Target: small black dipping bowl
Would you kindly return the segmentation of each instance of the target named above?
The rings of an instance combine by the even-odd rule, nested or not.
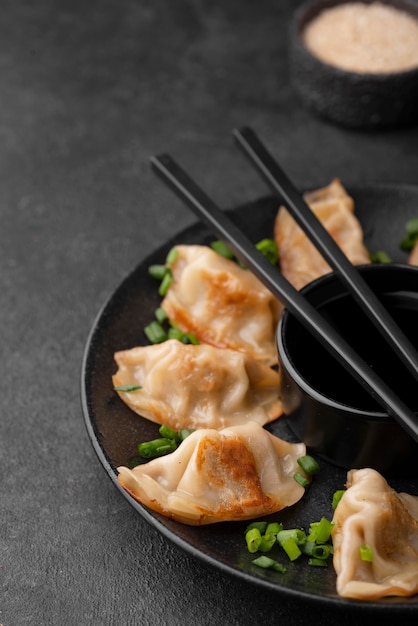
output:
[[[332,463],[345,469],[371,467],[389,477],[418,477],[418,443],[393,419],[386,414],[381,406],[343,366],[338,363],[289,311],[285,309],[278,325],[277,341],[281,374],[281,392],[284,410],[290,428],[300,440],[304,441],[308,448]],[[388,345],[345,288],[336,274],[332,273],[317,279],[302,289],[306,299],[330,321],[362,357],[405,402],[414,411],[418,411],[418,383]],[[370,264],[358,268],[365,280],[381,299],[414,346],[418,348],[418,268],[401,264]]]
[[[307,24],[324,10],[349,2],[351,0],[318,0],[304,5],[296,12],[290,28],[289,64],[292,83],[303,101],[314,111],[324,117],[345,127],[369,130],[394,127],[409,126],[418,122],[418,67],[410,70],[390,73],[360,73],[344,70],[324,62],[310,52],[303,43],[302,34]],[[418,17],[418,4],[404,0],[379,0],[379,2]],[[360,0],[365,4],[370,4],[373,0]]]

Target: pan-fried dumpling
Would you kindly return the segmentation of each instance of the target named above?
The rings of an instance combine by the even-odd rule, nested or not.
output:
[[[335,526],[333,532],[334,556],[334,565],[337,575],[337,592],[344,597],[362,599],[373,599],[391,595],[410,596],[418,593],[418,496],[395,492],[377,471],[370,469],[362,469],[349,471],[347,488],[335,511],[334,518]],[[372,553],[372,562],[360,559],[360,547],[364,544],[371,547]]]
[[[255,422],[245,424],[221,430],[205,429],[197,430],[187,437],[173,453],[138,466],[131,470],[126,467],[118,467],[118,482],[139,502],[165,516],[190,525],[200,525],[218,522],[244,520],[274,513],[297,502],[304,495],[304,489],[293,478],[294,473],[300,470],[296,460],[307,453],[304,443],[291,444],[276,437]]]
[[[408,258],[408,264],[413,265],[418,265],[418,241],[417,241],[412,249]]]
[[[169,319],[184,332],[194,333],[199,341],[219,347],[247,352],[254,358],[271,366],[278,362],[275,338],[276,327],[282,306],[279,302],[249,270],[241,268],[237,263],[223,257],[207,246],[191,245],[176,245],[177,255],[171,267],[173,275],[173,281],[161,304]]]
[[[360,224],[354,214],[354,202],[337,178],[326,187],[304,194],[304,199],[320,221],[349,259],[355,265],[370,263],[370,255],[363,242],[363,232]],[[275,222],[275,240],[278,247],[280,268],[282,273],[296,289],[300,289],[316,278],[331,271],[330,267],[284,206],[280,206]]]
[[[173,338],[160,344],[137,347],[114,354],[118,369],[113,378],[114,386],[134,385],[143,387],[135,392],[118,392],[123,401],[137,413],[160,424],[165,424],[175,429],[208,427],[217,429],[251,420],[263,425],[282,415],[282,406],[279,396],[279,374],[271,368],[255,360],[248,354],[203,344],[185,344]]]

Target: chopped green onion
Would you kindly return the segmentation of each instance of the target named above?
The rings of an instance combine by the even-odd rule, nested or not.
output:
[[[369,545],[365,544],[362,544],[359,549],[360,551],[360,556],[361,560],[369,562],[373,562],[373,554],[372,549]]]
[[[418,218],[413,219],[408,221],[406,225],[406,234],[403,240],[401,241],[400,248],[405,251],[411,251],[415,244],[418,239]]]
[[[260,534],[264,534],[266,530],[267,526],[267,522],[263,521],[256,521],[250,523],[245,532],[247,532],[253,528],[257,528],[259,530]]]
[[[161,296],[165,296],[171,284],[173,279],[171,270],[167,269],[167,270],[162,280],[159,288],[158,293]]]
[[[187,333],[187,335],[186,335],[190,344],[197,345],[199,344],[199,341],[193,333]]]
[[[391,257],[384,251],[377,251],[370,255],[372,263],[377,263],[382,264],[391,263],[392,261]]]
[[[326,560],[317,558],[309,558],[308,561],[308,565],[312,566],[321,567],[327,567],[327,563]]]
[[[308,479],[299,472],[295,472],[293,476],[294,480],[303,487],[305,487],[309,486],[310,483]]]
[[[168,334],[167,332],[168,339],[175,339],[179,341],[182,341],[185,336],[184,332],[177,328],[172,327],[168,329]]]
[[[220,255],[225,258],[230,259],[234,259],[234,255],[233,253],[229,248],[223,241],[217,240],[218,241],[213,241],[210,245],[211,248]]]
[[[114,389],[116,391],[127,392],[134,392],[139,390],[142,389],[142,386],[138,385],[122,385],[118,386],[115,386]]]
[[[172,265],[175,261],[177,258],[179,253],[178,249],[174,247],[174,248],[171,249],[166,258],[166,264],[168,265]]]
[[[278,572],[282,573],[286,573],[286,567],[282,564],[277,561],[266,556],[262,555],[252,561],[252,565],[253,564],[263,569],[271,569]]]
[[[188,429],[184,428],[179,431],[178,435],[181,441],[184,441],[188,436],[194,432],[194,429]]]
[[[332,552],[332,546],[329,544],[322,544],[318,545],[308,540],[302,547],[303,553],[314,558],[326,560]]]
[[[306,542],[307,538],[305,533],[301,529],[296,528],[292,529],[281,530],[277,534],[277,539],[279,543],[288,539],[288,538],[292,538],[298,545],[302,545]]]
[[[177,444],[174,440],[166,438],[160,438],[153,440],[138,444],[138,451],[140,455],[144,458],[148,459],[165,455],[166,454],[175,450],[177,446]]]
[[[162,437],[175,440],[176,441],[180,441],[180,438],[177,432],[172,428],[164,424],[159,427],[159,433]]]
[[[256,244],[256,248],[274,265],[276,265],[278,261],[278,249],[276,244],[274,240],[270,239],[264,239]]]
[[[334,511],[337,507],[337,506],[345,492],[345,491],[343,488],[342,490],[338,490],[334,492],[332,500],[332,507]]]
[[[272,533],[267,533],[261,536],[261,541],[258,548],[261,552],[269,552],[275,544],[276,542],[276,534]]]
[[[157,321],[161,324],[167,320],[168,318],[167,313],[160,307],[159,307],[155,310],[154,315]]]
[[[317,461],[313,457],[309,455],[304,456],[299,458],[298,457],[297,462],[304,472],[310,476],[317,474],[320,470],[320,467]]]
[[[318,544],[323,544],[328,542],[330,538],[332,530],[334,527],[335,523],[328,520],[323,516],[319,522],[314,522],[310,524],[311,531],[307,540]]]
[[[149,266],[148,271],[149,275],[153,278],[162,281],[168,270],[168,269],[165,265],[157,264]]]
[[[284,540],[279,542],[281,546],[286,553],[289,559],[293,561],[299,557],[302,553],[296,541],[292,537],[288,537],[288,538]]]
[[[250,553],[254,553],[258,551],[260,545],[262,540],[262,537],[259,529],[255,527],[248,529],[245,535],[246,542],[247,544],[247,548]]]
[[[279,532],[283,530],[283,525],[279,523],[275,522],[273,522],[268,524],[265,530],[265,535],[272,534],[277,535]]]
[[[147,337],[152,344],[157,344],[162,342],[167,339],[167,335],[165,331],[161,325],[158,321],[154,320],[144,328],[144,332]]]

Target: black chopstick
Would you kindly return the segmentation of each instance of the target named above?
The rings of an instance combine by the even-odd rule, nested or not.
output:
[[[164,154],[150,158],[153,169],[160,177],[192,210],[196,215],[214,230],[221,239],[227,243],[237,257],[250,268],[259,279],[317,339],[322,340],[323,344],[339,363],[343,365],[386,411],[394,419],[418,442],[418,418],[393,391],[303,296],[256,248],[246,236],[185,172],[169,155]]]
[[[333,270],[337,273],[349,292],[355,299],[414,377],[418,380],[418,352],[396,323],[385,307],[331,236],[317,217],[310,209],[282,169],[267,150],[252,129],[245,127],[234,131],[234,136],[252,163],[274,190],[282,196],[285,205],[289,212],[325,259]]]

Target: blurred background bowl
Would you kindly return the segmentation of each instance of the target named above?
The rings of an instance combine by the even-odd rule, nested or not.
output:
[[[407,126],[418,122],[418,63],[411,68],[399,71],[367,71],[367,60],[362,71],[352,71],[330,63],[329,59],[333,56],[331,45],[327,53],[327,61],[322,60],[307,48],[304,39],[307,27],[325,11],[350,4],[353,9],[353,2],[346,0],[318,0],[304,5],[296,12],[290,28],[289,68],[292,82],[300,97],[312,111],[336,123],[350,128],[367,129],[374,129]],[[418,3],[407,0],[381,0],[377,3],[369,0],[355,4],[365,7],[378,4],[400,12],[403,18],[407,15],[409,28],[413,22],[418,29]],[[390,26],[390,32],[400,44],[405,44],[402,32],[392,31],[396,26],[394,20]],[[377,23],[370,23],[369,28],[377,29]],[[415,48],[415,38],[408,40]],[[348,20],[344,25],[349,28]],[[366,57],[370,50],[365,50]],[[364,15],[361,19],[366,20]]]
[[[281,377],[281,393],[284,410],[289,426],[299,439],[305,442],[309,449],[344,469],[371,467],[388,476],[401,477],[418,476],[418,444],[395,420],[388,416],[371,396],[328,352],[302,325],[289,311],[285,310],[278,325],[277,339]],[[304,295],[339,331],[353,347],[397,393],[414,412],[418,410],[418,383],[386,343],[374,326],[347,292],[336,274],[331,273],[314,281],[301,290]],[[370,264],[358,268],[365,280],[379,296],[412,343],[418,348],[418,268],[400,264]]]

